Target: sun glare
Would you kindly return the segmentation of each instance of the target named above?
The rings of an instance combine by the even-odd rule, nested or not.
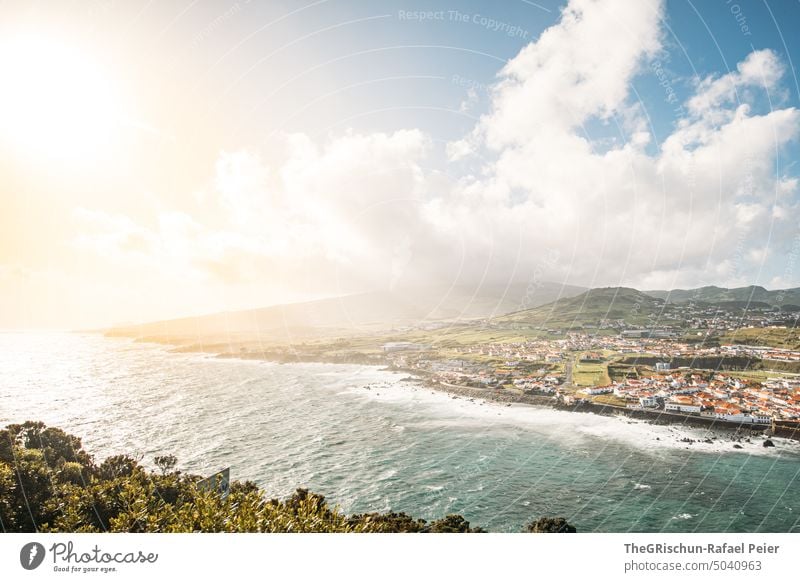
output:
[[[20,36],[0,42],[0,138],[6,146],[19,153],[73,162],[81,161],[90,162],[108,147],[118,124],[119,114],[110,80],[96,63],[74,48],[49,39],[35,36]]]

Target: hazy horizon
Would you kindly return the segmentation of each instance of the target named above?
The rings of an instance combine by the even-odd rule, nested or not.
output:
[[[427,285],[468,287],[546,282],[592,288],[622,286],[645,290],[760,285],[770,289],[800,288],[797,148],[800,131],[800,90],[795,63],[800,62],[800,39],[780,31],[800,22],[792,5],[747,5],[743,18],[726,4],[695,6],[689,2],[585,0],[502,3],[393,0],[376,4],[322,0],[292,7],[259,3],[170,2],[146,5],[95,3],[79,11],[57,3],[4,2],[0,8],[0,184],[0,329],[84,329],[278,305],[371,291]]]

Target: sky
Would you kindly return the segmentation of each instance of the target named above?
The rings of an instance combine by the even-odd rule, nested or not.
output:
[[[278,2],[183,0],[160,2],[20,2],[0,1],[0,329],[87,328],[238,309],[403,286],[550,281],[595,287],[620,285],[656,289],[759,284],[772,289],[800,286],[798,203],[800,4],[795,1],[577,0],[554,2],[303,0]]]

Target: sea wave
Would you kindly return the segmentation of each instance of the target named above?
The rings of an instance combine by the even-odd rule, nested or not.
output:
[[[580,531],[627,531],[635,521],[654,531],[680,531],[682,520],[672,517],[687,514],[710,531],[738,530],[753,531],[766,524],[775,531],[791,531],[797,520],[781,506],[800,507],[800,490],[797,486],[797,443],[773,438],[776,448],[764,448],[758,438],[736,450],[728,439],[696,429],[522,405],[505,406],[479,399],[457,398],[402,380],[406,376],[367,366],[327,364],[279,364],[168,352],[163,346],[108,339],[95,335],[21,339],[12,335],[0,337],[0,425],[36,418],[82,437],[85,448],[99,460],[112,454],[141,453],[147,466],[157,454],[175,453],[181,471],[207,475],[230,466],[233,478],[254,480],[272,497],[288,496],[299,486],[319,492],[348,512],[395,510],[432,520],[453,509],[475,524],[501,531],[517,531],[548,507],[573,516]],[[636,483],[659,490],[658,503],[643,488],[634,494]],[[680,491],[679,495],[661,495],[662,491]],[[724,497],[726,505],[713,505]]]
[[[454,427],[495,430],[505,427],[519,427],[550,439],[562,441],[577,446],[588,441],[597,446],[609,441],[616,441],[642,450],[656,453],[661,450],[687,450],[700,453],[771,456],[800,455],[800,443],[789,439],[770,437],[776,447],[763,447],[764,437],[751,437],[749,442],[739,439],[734,443],[729,432],[724,429],[712,430],[681,425],[655,425],[643,420],[624,417],[572,412],[525,404],[502,404],[474,399],[452,398],[449,394],[399,382],[384,384],[382,391],[353,387],[347,392],[372,400],[378,400],[387,404],[406,405],[413,404],[425,406],[427,419],[423,422],[428,429]],[[733,448],[736,443],[742,448]]]

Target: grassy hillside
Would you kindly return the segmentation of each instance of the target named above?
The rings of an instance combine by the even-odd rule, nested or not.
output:
[[[350,295],[308,302],[185,318],[110,329],[108,334],[179,344],[265,347],[283,345],[385,336],[385,342],[400,339],[441,346],[490,341],[521,341],[533,337],[548,337],[548,330],[566,331],[591,327],[610,334],[622,322],[628,326],[653,328],[678,324],[685,319],[682,302],[692,300],[698,307],[714,305],[727,311],[740,313],[742,309],[767,308],[780,302],[788,311],[795,303],[800,304],[800,289],[773,291],[754,286],[731,289],[708,287],[692,290],[656,291],[643,292],[625,287],[598,288],[587,291],[583,288],[545,283],[534,285],[525,284],[410,288]],[[775,345],[789,345],[778,338]]]
[[[710,303],[733,302],[741,303],[743,307],[748,303],[758,302],[772,306],[781,305],[800,305],[800,288],[795,288],[783,290],[768,290],[763,287],[752,285],[738,288],[725,288],[713,286],[707,286],[694,289],[656,290],[644,291],[648,295],[665,300],[672,303],[683,303],[692,301]]]
[[[796,328],[765,327],[767,328],[743,328],[728,333],[720,337],[720,343],[725,344],[739,344],[759,346],[767,346],[797,350],[800,349],[800,331]]]
[[[308,302],[274,306],[258,309],[213,314],[113,328],[107,332],[112,335],[154,339],[161,338],[239,342],[257,337],[266,341],[281,342],[292,342],[300,338],[350,336],[440,321],[461,321],[495,316],[528,307],[541,305],[563,297],[570,297],[582,292],[583,288],[550,283],[533,286],[520,284],[500,285],[410,288],[350,295]]]
[[[653,297],[631,288],[616,287],[594,289],[573,297],[560,299],[550,304],[509,314],[496,319],[497,323],[524,324],[535,327],[567,329],[586,325],[599,325],[603,322],[621,320],[630,325],[645,325],[657,323],[664,313],[664,301]]]

